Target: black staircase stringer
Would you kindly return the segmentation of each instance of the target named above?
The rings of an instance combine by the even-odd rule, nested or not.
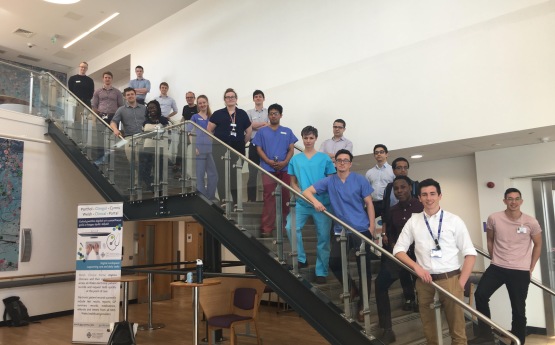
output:
[[[361,327],[353,322],[349,322],[340,315],[341,311],[331,302],[326,302],[311,291],[311,286],[303,280],[295,277],[271,256],[268,249],[248,233],[240,230],[229,220],[224,216],[221,209],[200,195],[191,194],[165,198],[164,205],[165,214],[158,216],[157,218],[184,216],[192,216],[204,225],[205,229],[211,233],[213,237],[225,246],[277,293],[296,311],[332,344],[382,344],[377,340],[369,340],[363,332]],[[146,219],[155,209],[157,202],[154,200],[138,203],[124,203],[124,212],[132,219]]]
[[[103,197],[106,200],[110,202],[117,202],[125,200],[118,190],[106,178],[87,158],[77,145],[66,136],[61,129],[57,127],[53,121],[48,121],[48,134],[51,138],[69,158]]]

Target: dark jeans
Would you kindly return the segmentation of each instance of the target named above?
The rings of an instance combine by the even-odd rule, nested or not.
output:
[[[334,235],[331,240],[331,250],[329,263],[330,269],[336,278],[343,284],[342,275],[341,252],[341,242],[338,241],[339,235]],[[367,273],[367,278],[368,294],[370,294],[372,285],[371,262],[371,258],[370,245],[366,243],[365,248],[366,253],[365,258]],[[351,233],[347,233],[347,256],[350,249],[359,250],[362,240],[357,236]],[[361,299],[359,301],[359,307],[363,305],[362,292],[362,280],[359,279],[358,289],[361,295]],[[361,263],[360,256],[356,255],[357,269],[360,278],[361,276]],[[371,237],[370,232],[366,231],[360,233],[369,238]],[[349,284],[352,284],[353,279],[349,276]],[[368,296],[364,296],[364,298],[368,298]]]
[[[374,207],[375,215],[376,218],[382,216],[382,215],[384,211],[384,204],[383,200],[377,200],[379,201],[374,201],[372,202]]]
[[[146,186],[148,191],[154,190],[154,183],[158,184],[161,181],[154,181],[154,173],[155,151],[155,147],[148,147],[143,149],[145,151],[139,153],[139,181],[143,182]],[[160,154],[159,161],[159,179],[162,179],[163,169],[163,163],[164,155]]]
[[[380,328],[388,329],[392,328],[391,312],[390,301],[388,291],[390,287],[397,279],[401,279],[405,299],[415,301],[415,296],[412,275],[384,255],[382,255],[380,271],[375,281],[375,295]],[[405,280],[405,284],[403,286],[403,280]]]
[[[224,157],[227,150],[225,146],[214,143],[213,147],[213,156],[216,168],[218,175],[218,182],[217,189],[220,201],[221,200],[225,199],[225,160],[221,159],[221,157]],[[231,152],[230,171],[230,178],[231,194],[234,202],[237,203],[237,170],[234,166],[237,161],[237,155]],[[244,156],[245,152],[245,144],[242,142],[232,142],[227,144],[239,152]]]
[[[512,310],[512,323],[511,332],[520,339],[521,344],[525,344],[526,330],[526,301],[530,279],[530,271],[507,269],[491,264],[486,270],[479,282],[475,293],[476,309],[487,317],[491,317],[489,302],[490,298],[498,288],[505,284],[508,292]],[[490,327],[486,324],[480,321],[479,324],[479,335],[483,336],[491,333]]]
[[[247,195],[249,201],[256,201],[257,193],[257,177],[259,172],[256,168],[249,166],[249,175],[247,185]],[[260,165],[260,158],[258,154],[256,146],[251,142],[249,148],[248,158],[252,161],[258,165]]]

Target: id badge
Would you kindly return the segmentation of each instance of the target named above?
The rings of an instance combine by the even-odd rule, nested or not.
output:
[[[234,131],[232,131],[231,130],[230,135],[236,137],[237,135],[238,134]]]
[[[431,253],[431,257],[434,258],[442,258],[442,253],[441,249],[433,249],[429,252]]]
[[[517,228],[517,234],[526,234],[527,232],[527,228],[523,226],[521,226]]]

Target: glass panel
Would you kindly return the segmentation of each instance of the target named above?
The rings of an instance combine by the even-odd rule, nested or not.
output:
[[[47,105],[51,101],[47,92],[41,93],[41,87],[46,91],[48,85],[47,78],[44,79],[47,75],[4,62],[0,60],[0,108],[10,110],[36,115],[43,116],[47,113]]]

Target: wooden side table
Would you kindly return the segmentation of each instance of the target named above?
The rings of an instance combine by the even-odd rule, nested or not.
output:
[[[221,284],[221,280],[208,280],[201,283],[189,283],[183,282],[177,281],[179,282],[172,282],[170,285],[173,287],[178,287],[193,288],[193,345],[198,345],[198,320],[199,298],[199,288],[202,287]]]
[[[128,321],[128,292],[129,282],[135,282],[145,280],[147,279],[147,276],[128,275],[126,276],[115,277],[109,278],[104,278],[103,281],[108,282],[119,282],[124,284],[124,299],[123,303],[124,315],[124,321]]]

